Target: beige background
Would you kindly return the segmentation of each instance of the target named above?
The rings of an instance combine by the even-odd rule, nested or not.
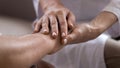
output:
[[[33,6],[32,0],[0,0],[0,16],[3,15],[7,16],[11,16],[19,18],[26,20],[33,21],[35,18],[35,14]]]
[[[32,33],[32,27],[31,25],[33,21],[34,21],[36,17],[35,18],[35,14],[33,6],[32,0],[0,0],[0,33],[4,34],[5,35],[22,35],[30,33]]]
[[[31,34],[32,32],[32,25],[31,27],[32,22],[25,21],[25,20],[18,19],[6,17],[1,16],[3,17],[0,17],[0,33],[2,33],[4,35],[13,35],[18,36],[27,34]]]

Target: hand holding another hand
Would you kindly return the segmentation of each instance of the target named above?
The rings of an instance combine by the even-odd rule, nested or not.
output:
[[[38,20],[34,23],[34,33],[36,33],[40,31],[44,34],[52,33],[51,34],[53,39],[54,38],[55,39],[58,35],[60,33],[62,40],[63,41],[67,35],[68,34],[68,30],[73,30],[75,26],[74,23],[75,25],[75,17],[73,13],[69,10],[63,6],[61,5],[56,5],[58,6],[54,6],[50,7],[44,11],[44,15]]]
[[[77,24],[77,25],[74,30],[70,33],[69,33],[67,37],[66,36],[67,42],[64,44],[71,44],[85,42],[91,40],[95,38],[101,34],[101,32],[100,27],[96,27],[89,23],[83,23],[81,24]]]

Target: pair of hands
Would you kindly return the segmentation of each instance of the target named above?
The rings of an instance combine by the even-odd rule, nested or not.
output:
[[[34,22],[34,33],[40,32],[44,34],[49,34],[50,33],[52,38],[54,39],[58,37],[59,33],[61,38],[61,43],[63,44],[67,44],[67,39],[66,39],[70,31],[72,31],[75,27],[75,17],[73,13],[69,10],[63,6],[60,6],[56,7],[52,7],[48,9],[43,13],[45,14],[41,17],[42,18]]]

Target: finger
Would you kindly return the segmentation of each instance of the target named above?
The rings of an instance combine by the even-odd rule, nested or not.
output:
[[[42,23],[42,27],[41,32],[44,34],[48,34],[49,32],[49,21],[48,17],[44,17],[46,18],[43,18]]]
[[[40,31],[41,27],[41,20],[37,21],[39,22],[36,22],[34,29],[34,33],[36,33]]]
[[[37,32],[35,30],[35,28],[37,21],[38,20],[35,20],[32,25],[33,29],[34,27],[33,33]]]
[[[66,19],[66,15],[62,13],[59,13],[58,17],[57,15],[58,22],[59,20],[59,25],[62,38],[65,38],[68,32],[68,27]]]
[[[73,13],[71,12],[70,13],[69,12],[67,16],[68,26],[71,31],[72,30],[75,28],[75,17]]]
[[[35,27],[35,26],[38,20],[35,20],[32,25],[33,27],[34,29]]]
[[[53,38],[56,38],[58,35],[58,25],[57,20],[55,16],[50,16],[49,19],[50,19],[50,23],[52,35]]]
[[[75,43],[75,41],[78,37],[80,35],[76,35],[79,33],[75,32],[70,33],[72,34],[67,35],[66,39],[62,40],[63,42],[63,44],[68,44]]]

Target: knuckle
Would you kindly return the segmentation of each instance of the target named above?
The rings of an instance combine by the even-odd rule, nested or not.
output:
[[[51,25],[56,25],[57,23],[53,20],[51,23]]]
[[[47,16],[55,15],[55,11],[50,11],[45,14]]]
[[[38,20],[37,23],[37,24],[41,24],[41,23],[43,19],[42,18]]]
[[[50,23],[51,21],[51,25],[56,25],[57,23],[57,21],[55,17],[52,17]]]
[[[53,27],[54,28],[53,31],[58,32],[58,28],[55,27],[57,26]]]
[[[67,37],[70,39],[67,40],[72,40],[74,38],[71,36]]]
[[[34,31],[37,32],[38,30],[38,28],[35,28]]]
[[[55,18],[54,15],[49,15],[50,20],[51,19],[54,19]]]
[[[60,25],[64,27],[64,25],[65,27],[67,23],[65,21],[61,21],[60,24]]]
[[[63,15],[64,14],[64,10],[58,10],[56,13],[56,14]]]
[[[44,22],[44,24],[47,20],[48,22],[48,15],[47,17],[46,15],[42,17],[42,22]]]

